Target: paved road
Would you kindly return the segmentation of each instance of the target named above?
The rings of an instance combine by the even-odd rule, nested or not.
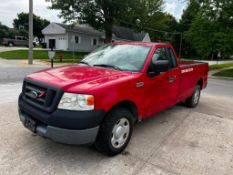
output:
[[[203,93],[209,95],[225,97],[232,98],[233,100],[233,81],[228,80],[224,80],[212,78],[210,78],[208,82],[208,86],[207,87],[204,91]]]
[[[23,78],[28,74],[32,72],[33,72],[43,69],[39,67],[27,68],[12,68],[14,67],[6,68],[1,68],[0,66],[0,73],[1,71],[0,79],[0,83],[18,82],[22,82]]]
[[[0,83],[0,174],[57,174],[123,174],[142,175],[146,174],[157,175],[189,174],[194,175],[232,174],[233,170],[233,102],[232,98],[233,94],[233,82],[222,80],[210,79],[208,87],[203,93],[202,98],[198,107],[194,109],[189,109],[180,104],[158,114],[154,117],[140,123],[135,126],[131,142],[125,152],[113,158],[109,158],[99,153],[91,147],[83,147],[63,145],[55,143],[32,134],[22,126],[18,118],[17,111],[17,99],[22,86],[19,81],[22,76],[35,70],[11,68],[7,70],[13,75],[8,78],[3,80],[4,83]],[[14,79],[15,75],[15,70],[19,70],[20,78]],[[1,71],[4,68],[0,67]]]
[[[23,78],[28,74],[39,70],[44,69],[50,67],[47,65],[35,65],[29,66],[23,62],[18,62],[14,60],[9,60],[1,59],[0,57],[0,83],[18,82],[22,82]]]

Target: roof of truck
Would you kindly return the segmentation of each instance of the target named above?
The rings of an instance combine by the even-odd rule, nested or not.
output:
[[[158,46],[156,45],[165,46],[171,46],[171,44],[169,43],[164,43],[150,42],[115,42],[112,44],[123,44],[132,45],[136,45],[151,46]]]

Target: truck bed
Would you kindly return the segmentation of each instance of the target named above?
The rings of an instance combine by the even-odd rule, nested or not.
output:
[[[179,64],[180,62],[180,67],[183,68],[194,66],[205,64],[208,65],[207,63],[194,61],[180,61]]]
[[[181,94],[179,99],[182,100],[192,95],[194,88],[198,81],[202,80],[202,89],[206,87],[207,86],[208,72],[209,68],[208,63],[199,62],[193,61],[180,61],[179,64],[180,69],[181,73],[181,79],[180,94]]]

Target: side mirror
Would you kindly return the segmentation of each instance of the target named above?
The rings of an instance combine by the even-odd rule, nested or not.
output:
[[[167,60],[153,60],[152,58],[152,63],[151,63],[153,68],[153,72],[151,71],[146,74],[150,77],[153,77],[160,74],[162,72],[167,72],[169,69],[169,61]]]

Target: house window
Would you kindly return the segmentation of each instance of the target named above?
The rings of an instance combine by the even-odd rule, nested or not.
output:
[[[80,44],[81,42],[81,38],[79,36],[75,36],[75,42],[76,44]]]
[[[97,40],[98,39],[94,38],[92,40],[92,45],[96,46],[97,44]]]

